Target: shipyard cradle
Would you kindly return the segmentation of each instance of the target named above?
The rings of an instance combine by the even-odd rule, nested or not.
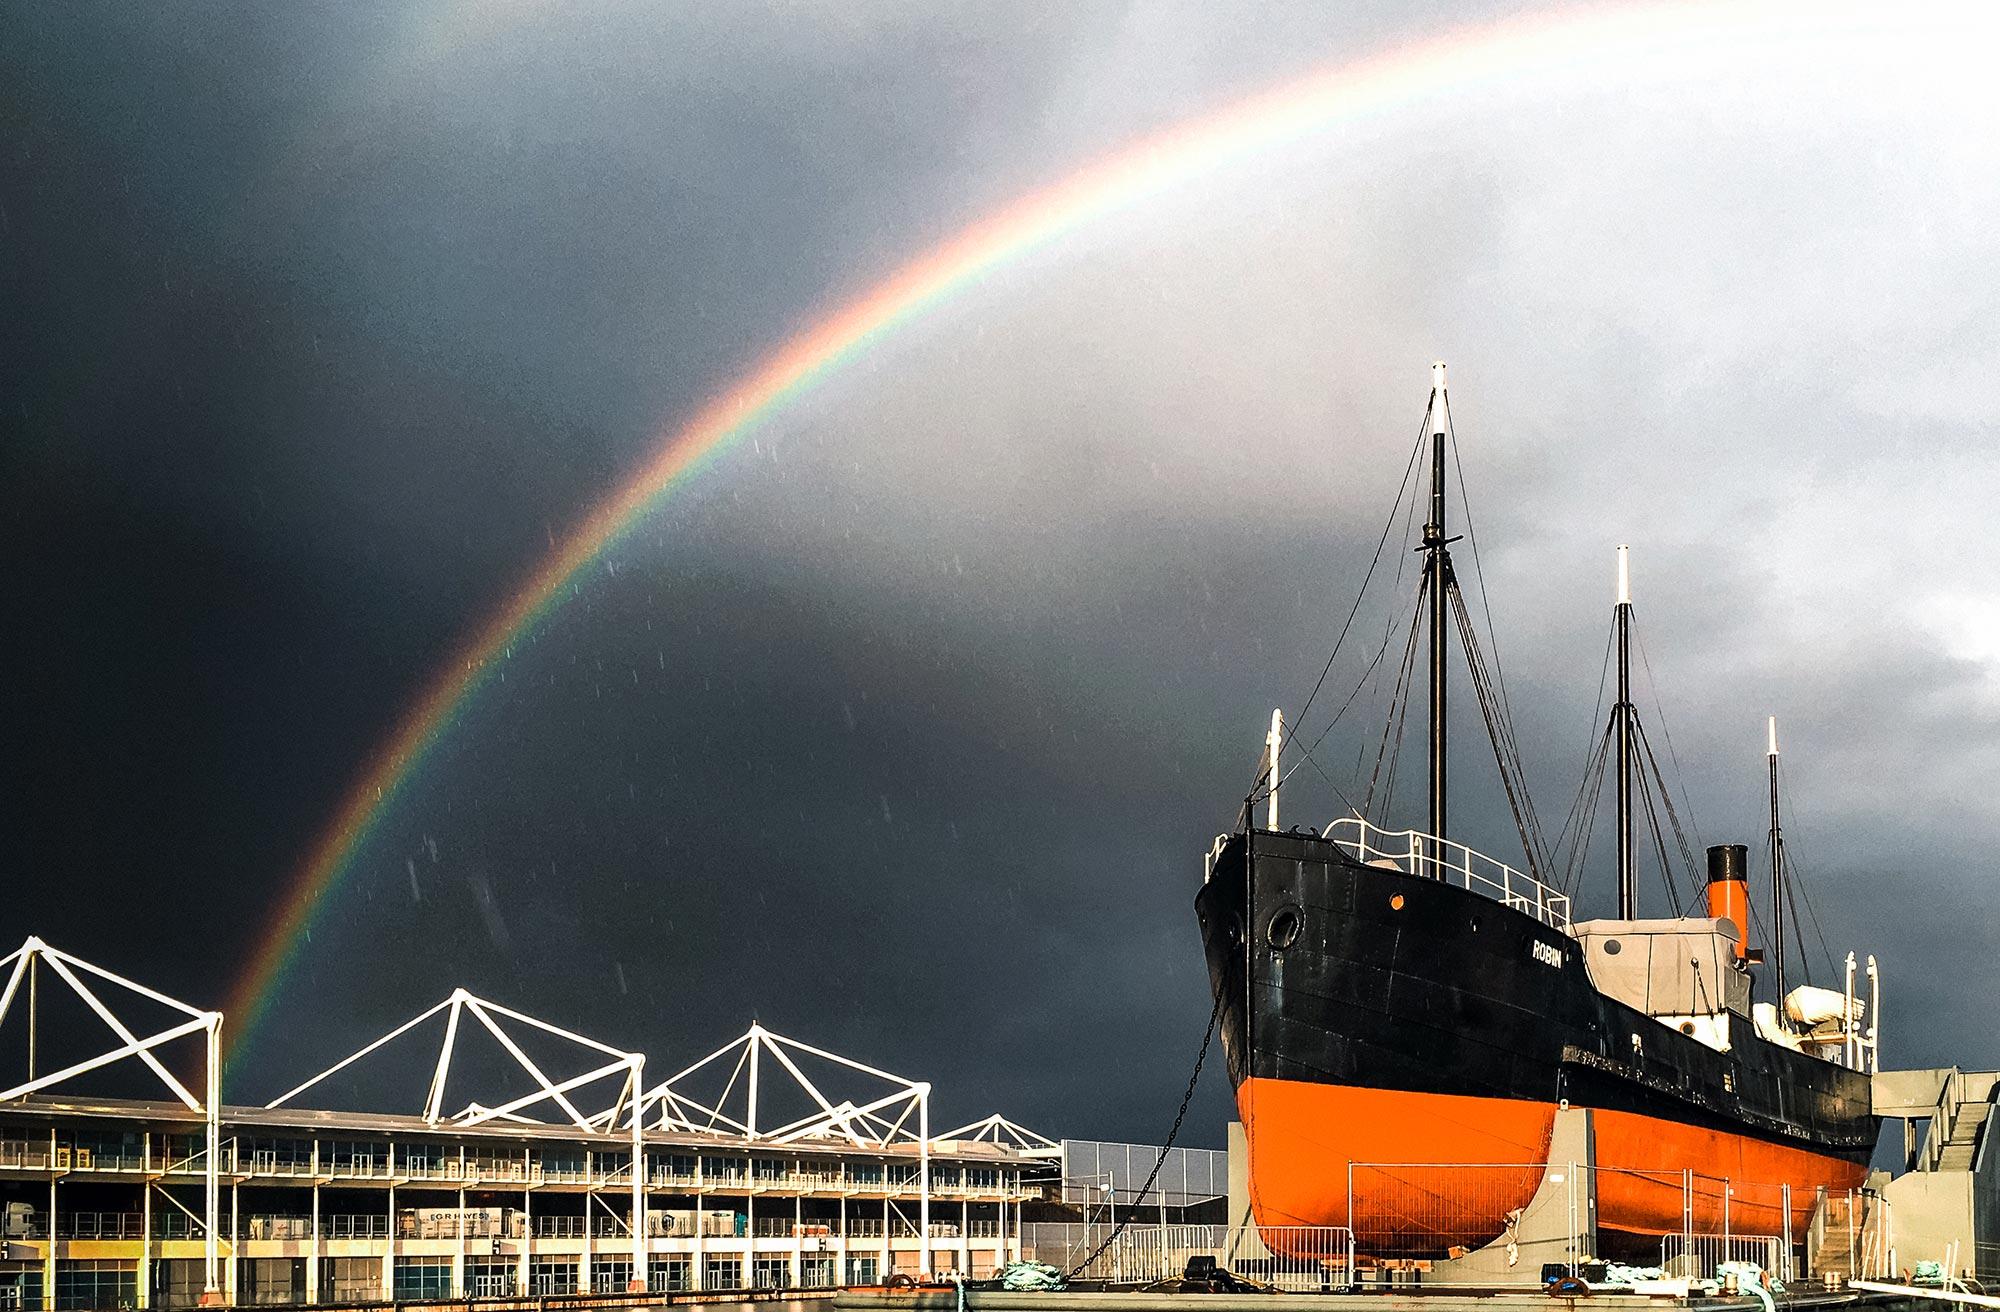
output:
[[[1259,1226],[1350,1225],[1363,1252],[1418,1255],[1495,1241],[1542,1183],[1559,1108],[1589,1108],[1598,1226],[1635,1235],[1677,1234],[1689,1226],[1772,1236],[1805,1227],[1819,1194],[1860,1186],[1879,1131],[1869,1088],[1876,1036],[1850,960],[1844,988],[1784,987],[1783,965],[1747,945],[1751,878],[1743,845],[1710,847],[1698,914],[1643,920],[1636,912],[1632,814],[1640,749],[1629,687],[1630,595],[1620,548],[1618,699],[1605,738],[1617,774],[1619,917],[1573,922],[1570,899],[1543,882],[1447,838],[1444,649],[1455,587],[1442,520],[1446,416],[1442,366],[1437,366],[1426,428],[1432,449],[1431,518],[1423,530],[1431,644],[1430,830],[1386,831],[1355,815],[1319,830],[1277,829],[1282,723],[1275,715],[1260,780],[1237,831],[1215,839],[1195,905],[1248,1156],[1249,1201]],[[1777,822],[1775,727],[1771,741],[1773,917],[1783,917],[1783,837]],[[1453,1205],[1413,1206],[1413,1191]],[[1752,1001],[1758,975],[1771,1001]]]

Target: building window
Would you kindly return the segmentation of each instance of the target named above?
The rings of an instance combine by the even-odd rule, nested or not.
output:
[[[304,1259],[286,1258],[259,1258],[247,1260],[242,1270],[239,1302],[245,1301],[243,1295],[248,1295],[247,1302],[258,1305],[290,1305],[305,1302]]]
[[[705,1256],[703,1264],[703,1290],[729,1290],[742,1288],[742,1259],[736,1255],[712,1255]]]
[[[137,1304],[137,1262],[122,1260],[91,1259],[57,1261],[55,1280],[55,1307],[60,1310],[134,1308]]]
[[[777,1289],[790,1287],[790,1258],[781,1256],[756,1256],[753,1263],[753,1287],[759,1289]]]
[[[336,1257],[324,1259],[320,1295],[322,1301],[341,1302],[366,1302],[379,1301],[382,1295],[381,1282],[382,1263],[379,1259],[366,1257]]]
[[[703,1156],[701,1160],[702,1172],[705,1183],[713,1184],[734,1182],[742,1179],[745,1173],[745,1162],[740,1159],[712,1156]]]
[[[835,1282],[834,1271],[834,1259],[829,1255],[806,1255],[801,1258],[800,1286],[806,1288],[824,1288],[833,1286]]]
[[[205,1288],[205,1263],[197,1259],[155,1259],[152,1265],[154,1288],[152,1306],[163,1308],[184,1308],[198,1306]],[[22,1305],[30,1309],[39,1307],[39,1302]],[[6,1307],[6,1299],[0,1295],[0,1307]]]
[[[847,1284],[857,1286],[875,1285],[879,1283],[878,1260],[875,1256],[852,1256],[847,1259]]]
[[[578,1293],[578,1263],[572,1258],[541,1258],[530,1259],[530,1292],[537,1296],[562,1295]],[[624,1276],[627,1281],[630,1277],[630,1263],[624,1263]]]
[[[692,1266],[690,1257],[679,1255],[651,1258],[648,1268],[648,1287],[653,1292],[683,1292],[692,1288]]]
[[[599,1258],[593,1260],[591,1270],[592,1292],[603,1294],[626,1292],[632,1279],[632,1263],[628,1260],[607,1260]]]
[[[518,1267],[515,1261],[467,1260],[465,1270],[465,1292],[468,1297],[502,1298],[516,1296]],[[572,1266],[571,1283],[572,1293],[574,1288],[574,1269]]]
[[[12,1261],[0,1261],[0,1308],[10,1308],[36,1310],[43,1306],[43,1268],[39,1262]],[[197,1287],[196,1294],[197,1300],[200,1292]]]
[[[452,1270],[450,1257],[422,1257],[396,1258],[393,1270],[393,1297],[397,1300],[440,1300],[452,1297]]]

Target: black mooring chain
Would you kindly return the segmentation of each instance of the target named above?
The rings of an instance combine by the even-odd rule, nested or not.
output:
[[[1168,1136],[1146,1180],[1137,1193],[1137,1199],[1143,1199],[1154,1185],[1182,1127],[1216,1029],[1223,1003],[1223,996],[1218,992],[1190,1078]],[[1114,1243],[1131,1222],[1133,1213],[1128,1212],[1126,1218],[1115,1225],[1109,1235],[1081,1261],[1072,1266],[1063,1276],[1065,1284],[1074,1279]]]

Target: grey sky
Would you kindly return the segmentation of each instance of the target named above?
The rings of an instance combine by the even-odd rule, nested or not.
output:
[[[1580,771],[1611,601],[1611,547],[1630,541],[1647,652],[1704,839],[1760,842],[1762,716],[1780,715],[1802,855],[1830,942],[1883,957],[1890,1061],[1991,1063],[2000,613],[1984,510],[1994,490],[2000,120],[1978,33],[1936,40],[1977,13],[1902,8],[1861,39],[1766,31],[1425,102],[1247,160],[1065,236],[874,348],[661,508],[524,647],[384,817],[242,1075],[256,1093],[461,981],[669,1060],[715,1046],[751,1017],[941,1084],[948,1117],[999,1108],[1058,1134],[1159,1134],[1207,1011],[1190,906],[1203,847],[1245,788],[1270,706],[1297,706],[1358,583],[1423,408],[1430,359],[1445,357],[1504,662],[1543,813],[1559,816]],[[48,873],[6,925],[49,935],[99,889],[132,889],[132,916],[94,925],[106,955],[206,1001],[226,991],[276,890],[431,668],[669,428],[775,344],[957,227],[1140,136],[1304,72],[1483,16],[1398,7],[626,5],[581,12],[485,5],[201,14],[51,7],[8,19],[16,412],[8,495],[31,565],[9,584],[29,627],[11,769],[35,807],[8,825],[10,863]],[[180,912],[176,888],[229,910],[213,960],[165,949],[151,927]],[[1464,837],[1507,856],[1514,846],[1466,721]],[[1330,818],[1332,792],[1302,773],[1294,816]],[[1201,1104],[1214,1142],[1224,1101],[1216,1080]]]

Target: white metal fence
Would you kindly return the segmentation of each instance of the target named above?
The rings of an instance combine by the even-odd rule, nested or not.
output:
[[[1187,1225],[1129,1224],[1113,1238],[1112,1224],[1030,1223],[1023,1227],[1022,1250],[1025,1259],[1050,1264],[1083,1280],[1100,1280],[1116,1284],[1144,1284],[1182,1275],[1193,1257],[1209,1257],[1234,1273],[1296,1292],[1346,1289],[1352,1284],[1353,1248],[1350,1234],[1344,1227],[1263,1227],[1234,1229],[1219,1225]]]
[[[1349,1226],[1246,1226],[1130,1224],[1113,1239],[1113,1222],[1024,1225],[1022,1255],[1090,1280],[1140,1285],[1181,1275],[1193,1257],[1209,1257],[1236,1274],[1296,1292],[1347,1289],[1374,1282],[1494,1289],[1541,1286],[1547,1273],[1609,1258],[1662,1265],[1673,1276],[1708,1277],[1724,1261],[1749,1262],[1788,1282],[1829,1272],[1846,1277],[1880,1275],[1895,1256],[1885,1201],[1860,1190],[1796,1194],[1788,1187],[1681,1172],[1642,1172],[1571,1165],[1352,1164],[1346,1185]],[[1592,1219],[1607,1200],[1615,1200],[1622,1215],[1644,1214],[1658,1239],[1598,1232]]]
[[[1796,1278],[1790,1251],[1781,1236],[1695,1234],[1663,1236],[1661,1243],[1660,1264],[1670,1276],[1709,1277],[1725,1261],[1751,1263],[1780,1279],[1789,1282]]]

